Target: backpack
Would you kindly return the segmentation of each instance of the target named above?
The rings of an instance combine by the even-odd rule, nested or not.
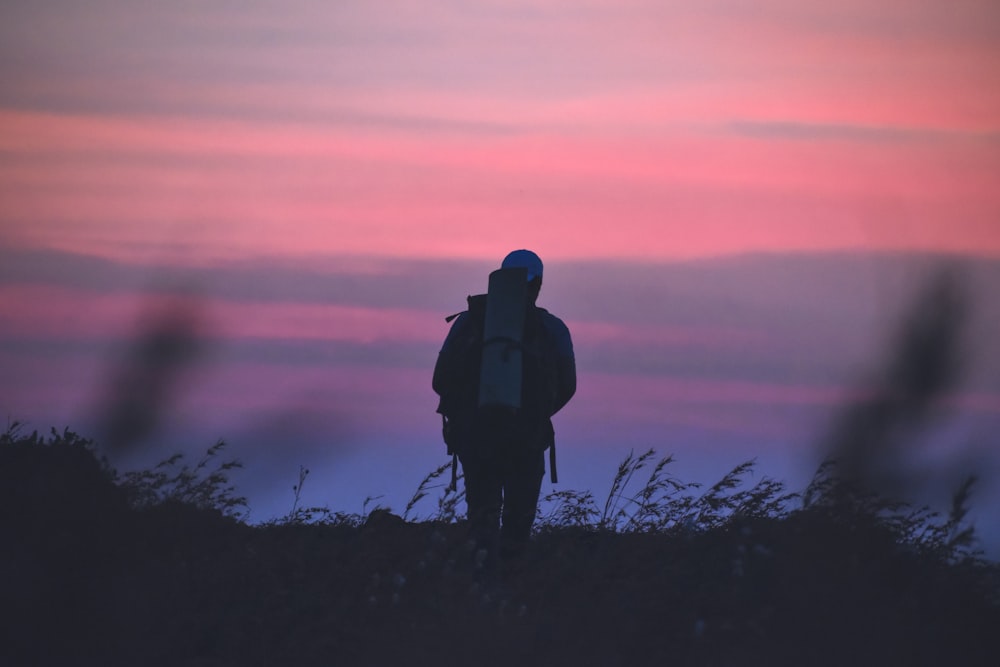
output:
[[[522,353],[521,408],[516,410],[479,408],[480,369],[484,344],[484,329],[487,295],[480,294],[467,297],[468,310],[444,318],[449,324],[464,314],[447,349],[442,351],[436,372],[440,379],[440,400],[437,411],[442,415],[442,433],[449,452],[453,457],[453,487],[457,481],[457,456],[478,445],[491,434],[504,433],[510,440],[549,450],[551,480],[557,482],[554,434],[550,418],[555,408],[558,386],[558,370],[555,344],[544,323],[547,311],[532,304],[527,305],[522,341],[518,346]]]

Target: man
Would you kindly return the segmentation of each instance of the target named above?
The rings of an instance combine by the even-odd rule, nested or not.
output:
[[[542,283],[543,265],[538,255],[528,250],[514,250],[502,261],[501,269],[526,269],[527,297],[524,329],[520,346],[523,360],[521,408],[507,412],[487,412],[479,408],[477,398],[482,350],[486,295],[469,297],[469,309],[456,318],[437,358],[432,385],[441,398],[438,411],[444,415],[446,444],[462,463],[470,528],[477,545],[477,564],[491,570],[500,558],[507,561],[520,555],[531,533],[544,473],[544,450],[552,448],[554,466],[554,432],[550,418],[568,402],[576,391],[575,360],[570,332],[562,320],[535,305]]]

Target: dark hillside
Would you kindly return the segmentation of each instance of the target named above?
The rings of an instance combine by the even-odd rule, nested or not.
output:
[[[0,574],[5,616],[0,663],[11,665],[534,665],[758,665],[993,665],[1000,650],[1000,594],[997,565],[977,559],[960,524],[968,489],[959,490],[954,515],[945,519],[850,490],[827,471],[816,480],[804,505],[767,480],[745,492],[726,482],[696,497],[679,493],[658,506],[649,489],[664,479],[653,474],[643,511],[586,515],[587,499],[565,497],[564,512],[546,518],[524,563],[495,581],[476,582],[461,522],[407,522],[382,510],[363,516],[299,512],[271,525],[249,526],[237,519],[241,500],[227,484],[224,465],[185,467],[179,460],[143,474],[118,476],[98,459],[91,443],[67,432],[44,438],[11,431],[0,438]],[[646,459],[623,463],[626,474]]]

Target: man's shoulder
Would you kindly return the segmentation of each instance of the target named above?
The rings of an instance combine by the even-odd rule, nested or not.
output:
[[[537,307],[540,314],[545,325],[563,329],[568,329],[562,319],[545,309],[546,308]]]
[[[555,341],[556,346],[561,356],[573,357],[573,346],[571,336],[568,328],[563,320],[549,312],[543,308],[538,308],[544,328]]]

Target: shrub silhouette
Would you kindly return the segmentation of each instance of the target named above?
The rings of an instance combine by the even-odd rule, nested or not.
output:
[[[297,501],[288,517],[255,527],[238,520],[246,506],[226,479],[236,462],[219,462],[221,443],[193,467],[173,458],[150,471],[119,475],[99,458],[93,443],[69,432],[22,435],[16,426],[0,437],[5,548],[0,560],[7,607],[18,611],[2,656],[7,664],[323,664],[464,663],[474,654],[478,664],[524,663],[819,664],[993,664],[1000,609],[998,567],[974,552],[971,527],[964,524],[972,485],[961,485],[949,517],[850,488],[833,462],[825,463],[801,497],[766,477],[750,483],[754,462],[742,463],[707,490],[669,475],[672,457],[656,459],[653,451],[624,459],[601,506],[587,493],[561,492],[540,522],[533,549],[521,570],[491,588],[476,583],[468,566],[472,556],[448,490],[430,520],[405,522],[382,508],[365,515],[301,513]],[[445,465],[427,476],[407,509],[412,512],[448,471]],[[648,470],[642,488],[630,488]]]

